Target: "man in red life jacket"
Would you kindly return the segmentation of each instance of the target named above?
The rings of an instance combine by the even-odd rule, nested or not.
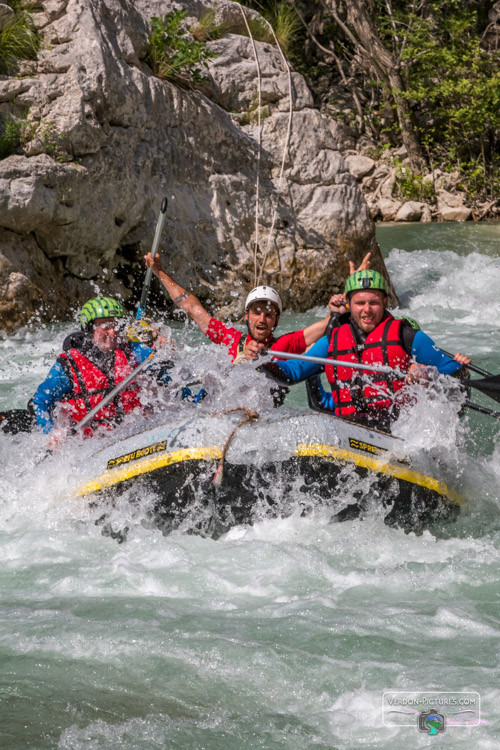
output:
[[[232,326],[228,326],[211,316],[194,295],[186,291],[171,277],[163,269],[159,256],[152,258],[151,254],[146,254],[145,259],[146,267],[151,268],[166,290],[173,302],[190,316],[206,336],[213,342],[227,347],[229,354],[235,363],[247,359],[257,359],[263,349],[274,348],[293,353],[302,353],[313,343],[323,336],[331,315],[301,330],[275,337],[274,332],[278,325],[282,309],[281,297],[273,288],[265,285],[257,287],[248,294],[245,305],[245,318],[248,331],[246,335]]]
[[[120,302],[110,297],[100,297],[89,300],[82,308],[80,316],[82,331],[68,336],[63,346],[64,351],[57,359],[44,382],[39,386],[30,404],[34,412],[37,424],[46,434],[53,429],[53,410],[57,404],[61,404],[74,423],[81,421],[109,392],[150,355],[152,349],[139,342],[128,342],[123,335],[125,310]],[[96,414],[93,426],[117,423],[127,414],[141,406],[138,384],[132,382],[117,395],[115,399]],[[61,428],[59,438],[67,431]]]
[[[395,319],[387,310],[387,285],[381,274],[372,270],[360,270],[349,276],[344,289],[350,312],[340,315],[329,335],[322,338],[307,352],[310,356],[333,359],[353,363],[385,365],[394,369],[394,374],[376,374],[341,365],[326,365],[325,372],[333,393],[323,406],[338,415],[386,427],[397,414],[401,401],[399,392],[407,382],[428,378],[432,370],[451,375],[456,374],[472,360],[458,352],[453,359],[443,353],[424,332],[416,329],[408,319]],[[275,377],[284,376],[285,382],[292,383],[309,378],[323,369],[321,365],[299,361],[280,362],[263,366]]]

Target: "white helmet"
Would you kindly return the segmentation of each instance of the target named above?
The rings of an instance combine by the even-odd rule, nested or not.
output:
[[[250,304],[257,301],[264,301],[273,303],[278,308],[280,315],[282,312],[282,303],[279,294],[272,288],[268,286],[259,286],[251,290],[246,299],[245,306],[245,310],[247,310]]]

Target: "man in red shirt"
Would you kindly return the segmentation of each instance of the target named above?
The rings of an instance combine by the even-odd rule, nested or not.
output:
[[[195,296],[186,291],[163,270],[159,256],[152,257],[150,253],[145,256],[146,264],[158,278],[175,304],[186,312],[197,324],[203,333],[213,342],[227,347],[228,351],[234,362],[250,359],[257,359],[263,349],[274,349],[294,353],[301,353],[323,336],[330,319],[330,314],[302,330],[274,337],[274,331],[278,324],[282,309],[281,299],[276,291],[268,286],[259,286],[252,290],[247,297],[245,305],[245,316],[248,332],[245,334],[233,327],[229,326],[212,317]]]

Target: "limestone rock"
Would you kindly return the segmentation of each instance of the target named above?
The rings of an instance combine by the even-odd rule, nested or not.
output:
[[[358,155],[346,156],[347,164],[352,175],[358,180],[360,180],[371,173],[375,166],[375,161],[367,156]]]
[[[440,218],[444,221],[467,221],[472,216],[472,209],[465,206],[464,202],[465,198],[464,194],[458,193],[453,194],[445,190],[439,190],[437,193],[437,207]]]
[[[391,168],[387,174],[381,182],[379,187],[375,193],[378,194],[384,199],[389,200],[393,200],[392,196],[394,188],[396,181],[396,169]]]
[[[395,217],[395,221],[400,222],[407,222],[420,221],[425,203],[414,201],[406,201],[398,210]]]
[[[424,205],[422,213],[422,214],[420,219],[421,223],[428,223],[432,222],[432,211],[429,205],[425,204]]]
[[[386,179],[390,172],[390,168],[386,165],[379,165],[375,170],[365,177],[364,177],[362,181],[362,185],[363,189],[367,192],[375,191],[376,193],[378,188],[381,184]]]
[[[9,6],[3,3],[0,3],[0,32],[12,21],[15,16],[14,10]]]
[[[443,189],[437,191],[437,198],[438,208],[446,204],[449,207],[460,207],[464,205],[465,195],[461,193],[452,193],[447,191]]]
[[[378,207],[383,220],[384,221],[394,221],[398,213],[402,206],[401,202],[386,198],[381,198],[378,202]]]
[[[26,118],[21,147],[0,162],[0,284],[4,301],[0,307],[0,327],[13,329],[35,315],[43,319],[72,316],[74,308],[98,290],[128,299],[141,288],[144,275],[143,254],[150,249],[162,196],[168,196],[167,224],[160,244],[165,267],[176,279],[224,315],[241,313],[241,298],[253,284],[254,253],[259,267],[265,259],[264,280],[278,287],[286,303],[301,310],[326,301],[330,293],[340,287],[348,271],[348,259],[358,262],[369,248],[374,254],[374,266],[383,269],[367,204],[337,147],[335,123],[314,109],[304,78],[293,72],[293,118],[289,124],[289,77],[276,47],[256,41],[262,72],[262,97],[267,110],[263,125],[261,159],[258,155],[259,132],[250,114],[256,100],[257,76],[249,38],[231,34],[211,44],[219,56],[210,61],[207,95],[154,77],[145,60],[150,20],[180,5],[163,0],[105,0],[99,3],[40,0],[32,13],[44,41],[37,60],[25,68],[26,77],[0,79],[0,115]],[[221,21],[241,13],[240,7],[226,0],[183,1],[190,17],[199,16],[204,8],[214,8]],[[255,219],[257,173],[260,180],[257,251]]]
[[[210,61],[209,66],[212,82],[207,85],[206,92],[210,99],[227,111],[247,112],[250,107],[255,113],[258,93],[256,74],[256,67],[252,45],[249,38],[234,34],[230,34],[226,37],[210,44],[210,48],[218,55]],[[289,79],[278,51],[272,44],[258,42],[258,56],[261,75],[261,101],[263,105],[275,105],[282,110],[289,107]],[[296,73],[292,73],[294,108],[298,110],[313,106],[313,98],[302,76]]]
[[[354,130],[345,123],[337,120],[331,120],[330,129],[339,149],[340,153],[344,155],[347,151],[356,149],[356,135]]]
[[[439,209],[439,214],[440,218],[444,221],[453,221],[462,222],[466,221],[470,219],[472,215],[472,209],[465,206],[464,205],[460,206],[451,207],[446,205],[441,205]]]

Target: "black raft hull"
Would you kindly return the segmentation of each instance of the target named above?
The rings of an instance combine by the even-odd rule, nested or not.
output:
[[[237,427],[245,418],[245,413],[199,415],[196,420],[172,419],[142,432],[115,441],[94,454],[90,462],[96,469],[93,479],[79,488],[78,495],[99,503],[113,502],[116,497],[124,495],[132,502],[141,503],[146,495],[151,501],[149,513],[157,526],[166,532],[179,528],[216,537],[235,525],[252,523],[265,518],[285,516],[295,513],[306,514],[319,507],[328,508],[333,521],[351,520],[370,512],[382,512],[385,523],[418,533],[436,523],[457,518],[461,497],[445,476],[445,467],[430,455],[408,456],[408,445],[393,436],[327,415],[310,413],[269,416]]]

